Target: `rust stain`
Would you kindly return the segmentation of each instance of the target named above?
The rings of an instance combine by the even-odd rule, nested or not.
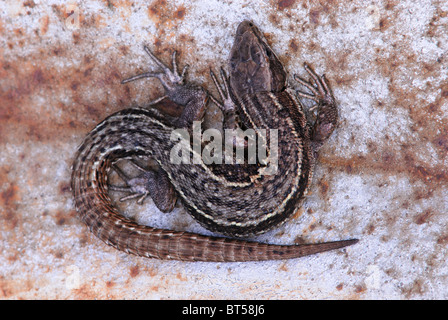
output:
[[[414,222],[419,225],[426,223],[428,223],[430,219],[433,214],[431,211],[432,210],[427,210],[421,214],[417,215],[414,219]]]
[[[0,192],[0,203],[2,207],[11,207],[15,205],[20,199],[18,195],[19,187],[14,183],[10,183],[9,185],[4,191]]]
[[[329,184],[327,180],[323,178],[324,179],[320,179],[320,181],[318,183],[319,189],[322,196],[324,198],[326,197],[328,192],[329,186]]]
[[[48,14],[40,19],[40,34],[41,36],[46,34],[48,30],[50,20]]]
[[[160,39],[163,38],[167,40],[176,35],[171,31],[176,29],[176,25],[182,20],[184,19],[187,13],[187,9],[183,6],[173,6],[172,2],[169,5],[166,0],[157,0],[152,2],[147,11],[149,17],[156,25],[156,29],[158,30],[158,34],[156,38]]]
[[[277,4],[277,9],[280,10],[284,10],[293,6],[296,2],[296,0],[281,0],[279,1],[275,1]]]
[[[148,274],[149,276],[154,277],[158,274],[157,269],[151,267],[147,267],[145,270],[145,274]]]
[[[411,285],[403,287],[401,290],[405,297],[408,298],[413,297],[411,296],[419,295],[423,294],[426,290],[424,283],[424,280],[420,279],[415,279],[413,283]]]
[[[178,19],[183,19],[186,13],[186,8],[184,6],[180,6],[176,11],[175,13],[175,17]]]
[[[365,286],[366,285],[356,285],[355,288],[355,293],[358,294],[363,293],[367,290]]]
[[[299,47],[297,43],[296,39],[292,39],[289,44],[289,47],[294,53],[297,52]]]
[[[80,286],[80,288],[72,290],[72,293],[75,297],[77,299],[87,300],[98,299],[98,293],[94,290],[92,288],[92,284],[90,283],[88,284],[84,284]]]
[[[74,219],[77,217],[77,213],[75,210],[71,210],[67,211],[57,210],[54,216],[54,218],[56,221],[56,225],[60,226],[72,223],[78,220]]]
[[[302,216],[302,215],[304,212],[303,206],[302,208],[301,206],[298,208],[297,209],[292,216],[291,219],[295,220]]]
[[[279,272],[280,271],[288,272],[289,270],[288,266],[287,268],[287,263],[285,262],[281,264],[278,268]]]
[[[341,169],[350,174],[360,174],[361,172],[378,173],[385,173],[388,175],[399,175],[403,174],[408,176],[415,181],[421,181],[428,185],[435,187],[445,185],[448,181],[448,173],[445,167],[436,165],[432,166],[425,164],[421,164],[411,155],[407,152],[400,157],[405,161],[392,160],[396,155],[391,156],[389,154],[385,157],[390,161],[377,161],[379,155],[375,154],[370,154],[367,156],[354,156],[350,158],[343,158],[330,156],[320,157],[318,161],[332,167]]]
[[[140,273],[140,269],[138,265],[134,265],[136,266],[132,266],[129,270],[129,274],[131,278],[133,278],[137,277]]]
[[[33,0],[27,0],[29,1],[24,1],[23,6],[25,7],[34,8],[36,4],[35,3]]]
[[[181,281],[188,281],[188,278],[181,273],[179,271],[176,275],[176,279],[180,280]]]
[[[79,130],[79,125],[86,122],[82,119],[78,119],[79,115],[85,115],[92,118],[91,126],[107,113],[109,106],[107,101],[108,95],[100,92],[115,91],[115,96],[121,103],[116,109],[131,105],[129,88],[119,85],[122,78],[115,64],[101,65],[95,65],[89,57],[85,58],[86,63],[78,67],[66,68],[63,72],[49,63],[45,69],[34,65],[29,61],[41,61],[42,66],[54,53],[61,55],[71,51],[59,46],[55,46],[27,58],[27,61],[20,59],[16,61],[0,61],[3,70],[2,75],[7,72],[8,87],[0,91],[0,98],[2,105],[0,112],[0,130],[4,133],[1,138],[6,140],[8,136],[20,137],[25,135],[29,139],[33,139],[41,141],[53,140],[56,134],[60,140]],[[69,107],[56,100],[53,105],[58,109],[64,110],[63,118],[53,109],[42,108],[34,103],[35,94],[51,97],[57,92],[60,96],[69,91],[74,103]],[[92,92],[93,86],[98,93],[91,99],[85,99],[93,96],[87,92]]]
[[[448,234],[445,234],[438,237],[437,242],[437,244],[445,246],[448,244]]]
[[[58,186],[58,193],[61,195],[66,195],[64,196],[71,194],[70,183],[67,181],[62,181]]]
[[[374,233],[375,229],[375,225],[373,224],[369,224],[366,228],[366,233],[369,234],[369,235]]]
[[[21,215],[17,213],[18,203],[20,200],[18,193],[20,189],[15,183],[11,182],[9,184],[5,181],[7,185],[6,189],[0,192],[0,206],[5,210],[1,210],[0,213],[5,224],[10,230],[16,228],[20,223]]]
[[[310,9],[309,15],[311,23],[318,25],[320,21],[321,10],[319,9],[312,9],[311,11]]]
[[[447,151],[448,153],[448,133],[443,133],[437,136],[431,141],[438,151],[444,154],[446,154]]]

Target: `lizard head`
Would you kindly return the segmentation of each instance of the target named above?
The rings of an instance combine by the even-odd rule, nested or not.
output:
[[[286,86],[286,72],[276,55],[268,44],[266,39],[257,27],[250,21],[244,21],[239,24],[237,29],[233,46],[229,57],[230,77],[231,88],[238,94],[251,93],[265,91],[269,91],[276,92],[284,90]]]

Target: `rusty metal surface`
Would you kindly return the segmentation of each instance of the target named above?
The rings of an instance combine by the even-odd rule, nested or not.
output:
[[[365,1],[206,1],[92,1],[67,3],[63,1],[11,1],[0,1],[0,212],[0,299],[94,299],[174,299],[231,298],[254,299],[290,299],[447,298],[448,184],[448,7],[445,1],[371,1],[367,7]],[[289,72],[304,75],[302,64],[307,61],[320,73],[326,73],[340,106],[341,122],[336,132],[322,150],[310,194],[303,207],[289,223],[258,238],[277,243],[310,242],[356,237],[362,241],[348,249],[289,261],[254,263],[188,263],[151,260],[127,255],[108,247],[93,237],[76,217],[69,188],[70,166],[77,146],[89,130],[110,113],[134,105],[143,105],[161,93],[161,88],[153,79],[122,86],[120,80],[152,67],[141,48],[144,42],[167,62],[173,49],[178,49],[180,65],[191,64],[188,77],[215,93],[208,72],[210,66],[216,71],[225,64],[237,24],[244,19],[252,19],[264,32]],[[159,214],[148,200],[144,206],[129,204],[123,208],[145,224],[206,233],[180,207],[170,214]],[[213,110],[209,117],[218,117]]]

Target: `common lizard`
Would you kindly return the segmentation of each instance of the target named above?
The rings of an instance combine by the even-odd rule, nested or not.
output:
[[[318,150],[336,128],[338,116],[336,104],[325,76],[320,77],[305,63],[305,69],[311,77],[311,82],[295,76],[296,80],[312,93],[297,91],[297,95],[316,101],[317,115],[315,122],[308,121],[303,106],[287,83],[287,72],[257,27],[251,21],[243,21],[238,27],[228,63],[229,75],[221,68],[222,85],[211,70],[211,77],[217,88],[221,101],[217,100],[203,88],[185,81],[186,66],[179,75],[176,63],[176,51],[172,56],[172,69],[165,65],[145,46],[145,51],[161,71],[144,73],[123,81],[125,83],[143,78],[157,78],[164,87],[165,95],[157,100],[152,107],[124,109],[109,116],[95,127],[87,136],[77,152],[72,169],[71,186],[77,211],[80,217],[95,235],[109,245],[131,254],[152,258],[192,261],[245,261],[295,258],[351,245],[359,241],[355,239],[313,244],[278,245],[247,241],[241,238],[262,233],[285,222],[298,208],[309,187]],[[169,158],[175,143],[170,137],[173,130],[181,128],[191,129],[193,121],[201,120],[211,99],[224,113],[224,128],[278,129],[278,166],[275,174],[262,175],[266,163],[207,165],[203,162],[188,164],[173,164]],[[122,173],[131,196],[145,198],[148,194],[161,211],[168,212],[174,208],[176,198],[180,198],[187,211],[204,227],[223,236],[206,236],[193,233],[160,229],[138,224],[120,213],[109,196],[108,173],[117,161],[138,156],[149,157],[156,160],[160,168],[156,170],[143,169],[142,174],[135,178],[128,178]],[[158,111],[155,107],[169,101],[183,110],[179,118],[172,118]],[[192,149],[190,156],[198,156]]]

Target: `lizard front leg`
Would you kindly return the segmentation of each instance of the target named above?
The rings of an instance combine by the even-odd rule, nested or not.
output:
[[[172,70],[161,61],[151,52],[147,46],[144,46],[144,50],[149,56],[162,70],[161,72],[148,72],[123,80],[122,84],[144,78],[158,78],[165,90],[165,95],[150,103],[153,104],[167,98],[179,105],[184,107],[181,116],[174,121],[173,125],[179,128],[190,128],[194,121],[198,121],[202,119],[204,115],[208,98],[208,94],[202,87],[193,85],[185,82],[185,76],[188,65],[184,67],[181,74],[178,73],[176,62],[176,51],[173,52],[172,57]]]
[[[310,99],[316,102],[317,113],[317,117],[311,131],[311,141],[315,156],[323,144],[330,136],[336,127],[338,120],[338,113],[336,103],[326,79],[324,74],[321,78],[305,63],[304,67],[313,80],[314,84],[312,82],[302,79],[296,75],[294,75],[294,79],[311,91],[311,94],[299,91],[297,91],[299,96]]]
[[[176,61],[176,50],[172,55],[172,70],[162,62],[150,51],[148,47],[144,46],[144,50],[161,70],[158,72],[148,72],[123,80],[123,84],[140,79],[153,77],[158,78],[165,90],[165,94],[161,97],[151,102],[150,105],[155,105],[164,99],[168,99],[177,104],[184,107],[181,116],[173,120],[172,126],[179,128],[191,128],[194,121],[201,120],[205,112],[208,96],[207,92],[201,87],[185,83],[185,76],[188,65],[184,67],[181,74],[178,73]],[[145,169],[138,166],[142,173],[134,178],[129,177],[116,166],[113,168],[126,184],[126,187],[119,187],[109,185],[110,189],[130,193],[130,195],[119,199],[122,201],[138,198],[138,203],[142,203],[147,196],[151,197],[157,207],[163,212],[170,212],[174,207],[176,200],[176,195],[167,175],[164,171],[160,169],[156,171]]]

